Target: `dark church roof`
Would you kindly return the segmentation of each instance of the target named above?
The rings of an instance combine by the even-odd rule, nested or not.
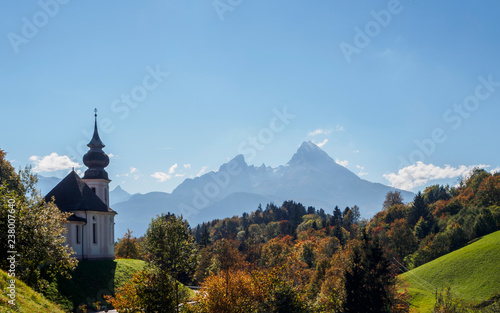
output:
[[[117,213],[108,207],[77,174],[76,172],[72,171],[44,197],[46,201],[51,201],[53,196],[55,199],[55,203],[62,212],[81,211],[91,211],[110,212]]]

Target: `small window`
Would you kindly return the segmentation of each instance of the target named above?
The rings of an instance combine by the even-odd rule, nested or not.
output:
[[[113,244],[114,242],[114,226],[113,219],[111,216],[109,219],[109,231],[110,235],[109,236],[110,240],[110,244]]]
[[[97,244],[97,228],[96,219],[94,215],[93,220],[93,226],[92,224],[93,228],[92,227],[93,234],[93,243],[96,244]]]
[[[76,225],[76,243],[79,244],[80,244],[81,239],[80,238],[80,226],[78,225]]]
[[[93,187],[91,188],[94,193],[96,193],[96,189],[97,188]]]

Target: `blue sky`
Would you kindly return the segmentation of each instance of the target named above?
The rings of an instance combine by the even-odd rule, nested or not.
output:
[[[277,166],[288,161],[302,141],[311,140],[320,145],[328,154],[364,179],[415,191],[435,183],[453,184],[473,166],[483,166],[491,172],[500,167],[498,143],[500,106],[500,23],[498,19],[500,4],[496,1],[431,2],[427,1],[259,1],[237,0],[131,1],[96,1],[43,0],[37,1],[8,1],[0,13],[0,84],[2,92],[0,123],[0,147],[17,168],[30,163],[41,175],[63,177],[73,165],[83,172],[81,157],[93,126],[93,110],[98,107],[101,137],[112,157],[108,169],[113,187],[119,184],[128,192],[171,191],[185,179],[213,170],[238,154],[244,154],[249,164]]]

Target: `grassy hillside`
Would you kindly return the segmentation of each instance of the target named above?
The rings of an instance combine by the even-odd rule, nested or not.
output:
[[[403,274],[402,277],[408,281],[410,285],[409,290],[412,296],[412,305],[422,312],[430,312],[434,305],[436,288],[440,291],[451,286],[451,293],[456,297],[469,301],[479,303],[500,294],[500,230],[484,237],[477,241],[465,247],[450,253]]]
[[[9,299],[6,295],[6,288],[9,286],[8,282],[10,279],[5,272],[0,270],[0,284],[2,292],[0,295],[0,312],[23,312],[27,313],[40,312],[44,312],[65,313],[59,307],[45,299],[41,294],[37,293],[27,286],[22,281],[16,280],[16,301],[17,305],[13,307],[8,304]]]
[[[73,274],[72,280],[59,280],[59,288],[63,294],[69,298],[75,305],[90,304],[99,301],[104,304],[103,295],[112,295],[116,289],[120,287],[130,279],[133,274],[145,268],[146,262],[139,260],[121,259],[117,259],[113,261],[92,261],[80,262]]]

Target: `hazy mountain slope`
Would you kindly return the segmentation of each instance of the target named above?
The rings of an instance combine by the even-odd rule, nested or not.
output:
[[[54,177],[46,177],[41,175],[37,175],[38,179],[38,182],[37,187],[41,194],[45,195],[51,191],[61,180],[60,178]]]
[[[117,186],[116,188],[111,191],[110,190],[109,196],[110,202],[110,206],[112,206],[117,203],[123,202],[129,200],[132,195],[127,192],[120,187],[122,186]]]
[[[138,235],[144,233],[151,218],[160,213],[170,212],[183,215],[192,225],[217,218],[229,217],[256,210],[259,203],[264,206],[270,202],[280,205],[284,200],[292,200],[331,212],[336,205],[340,207],[359,205],[363,217],[370,217],[381,209],[386,193],[395,189],[378,183],[373,183],[362,179],[346,168],[338,164],[326,153],[313,143],[304,142],[286,165],[273,168],[264,166],[256,167],[246,163],[243,156],[239,155],[227,163],[221,165],[218,171],[205,174],[199,177],[187,179],[169,194],[156,192],[143,195],[132,195],[128,201],[115,204],[112,208],[118,212],[116,220],[116,236],[122,236],[128,227]],[[413,199],[413,193],[401,191],[407,202]]]

